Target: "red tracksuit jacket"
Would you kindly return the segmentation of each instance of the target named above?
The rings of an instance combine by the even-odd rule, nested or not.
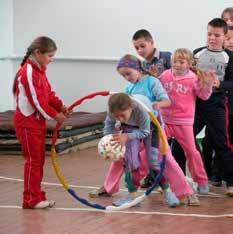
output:
[[[63,105],[62,101],[56,96],[54,91],[52,91],[45,72],[47,67],[39,67],[35,62],[30,59],[29,58],[19,71],[17,75],[16,86],[16,99],[17,105],[15,115],[14,117],[15,127],[40,128],[46,128],[46,123],[45,119],[53,119],[60,110]]]

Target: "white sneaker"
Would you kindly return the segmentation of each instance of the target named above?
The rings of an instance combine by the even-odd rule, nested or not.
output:
[[[194,195],[190,195],[188,198],[188,206],[200,206],[200,202],[196,194],[192,194]]]
[[[49,201],[45,200],[46,201],[42,201],[36,204],[33,208],[34,209],[43,209],[49,207],[50,205]]]
[[[180,205],[180,202],[176,196],[173,192],[165,192],[165,199],[169,207],[176,207]]]
[[[49,202],[49,208],[52,208],[55,204],[56,202],[53,200],[45,200]]]
[[[206,195],[208,195],[209,191],[209,187],[207,183],[206,185],[198,185],[197,189],[199,194]]]

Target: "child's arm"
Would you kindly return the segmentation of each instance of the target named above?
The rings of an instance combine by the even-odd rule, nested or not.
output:
[[[149,74],[150,74],[155,77],[158,77],[159,73],[157,69],[155,64],[152,64],[149,68],[149,72],[148,70]]]
[[[213,87],[219,83],[219,81],[215,74],[211,71],[207,72],[204,72],[200,70],[197,70],[197,78],[198,78],[196,82],[194,87],[196,95],[200,98],[204,100],[206,100],[210,97],[212,93]]]
[[[120,133],[113,134],[113,141],[117,143],[118,145],[118,143],[122,145],[125,145],[126,143],[129,139],[128,135],[127,133],[123,133],[119,132]]]
[[[104,126],[103,131],[104,136],[107,135],[112,134],[114,132],[115,126],[116,121],[111,117],[109,113],[108,113],[104,122]]]
[[[25,87],[26,94],[28,97],[30,101],[30,102],[33,106],[44,118],[49,120],[52,119],[59,119],[59,122],[62,122],[61,118],[62,119],[63,119],[62,115],[58,115],[58,111],[52,106],[51,106],[49,102],[48,97],[45,93],[44,89],[41,84],[41,79],[36,76],[34,78],[34,74],[32,74],[32,76],[29,80],[28,77],[26,79],[28,83],[29,84],[25,83],[24,87]],[[60,104],[62,107],[62,102]]]
[[[226,50],[227,54],[229,55],[229,59],[228,64],[226,68],[224,79],[224,81],[220,81],[219,87],[217,87],[221,90],[226,91],[231,91],[232,93],[233,89],[233,52],[232,52],[228,50]]]
[[[167,94],[167,93],[162,85],[162,84],[158,79],[154,79],[154,82],[152,84],[152,93],[154,97],[155,100],[159,100],[152,104],[153,109],[157,109],[170,106],[171,104],[171,103]]]
[[[68,109],[64,104],[61,109],[61,111],[66,117],[70,116],[73,112],[73,111]]]
[[[54,118],[57,122],[61,124],[65,121],[66,117],[62,112],[61,112],[57,113],[57,114]]]
[[[133,126],[138,126],[139,128],[134,130],[133,132],[127,134],[129,140],[134,139],[142,139],[146,137],[150,134],[150,118],[147,112],[145,112],[145,110],[138,106],[136,106],[133,111],[131,118],[131,122],[129,124]]]
[[[49,94],[49,105],[51,105],[56,111],[61,112],[62,110],[63,105],[64,107],[63,103],[59,97],[57,97],[55,93],[52,89],[50,84],[49,83],[48,81],[49,91],[50,89]]]
[[[133,109],[129,122],[126,123],[129,125],[136,126],[139,128],[137,129],[135,128],[132,132],[128,133],[118,133],[114,134],[114,142],[119,143],[123,144],[127,142],[126,141],[134,139],[142,139],[150,135],[150,118],[147,112],[141,107],[137,106]],[[115,125],[115,120],[113,123],[113,120],[109,117],[107,117],[105,121],[104,134],[104,135],[113,133]]]
[[[152,105],[153,109],[156,109],[154,110],[158,109],[170,106],[171,105],[171,101],[169,100],[166,100],[162,101],[154,102]]]

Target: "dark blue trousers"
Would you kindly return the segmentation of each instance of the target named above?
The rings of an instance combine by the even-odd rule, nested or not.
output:
[[[196,105],[196,109],[194,127],[194,132],[195,136],[202,130],[205,124],[209,132],[213,144],[212,146],[216,153],[219,157],[221,169],[221,173],[228,186],[233,186],[233,153],[230,148],[227,144],[227,130],[226,121],[225,100],[225,96],[221,93],[213,93],[209,100],[205,101],[201,100],[202,99],[197,99]]]

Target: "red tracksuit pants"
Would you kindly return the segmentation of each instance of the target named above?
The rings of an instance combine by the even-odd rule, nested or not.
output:
[[[36,129],[21,127],[16,127],[16,133],[19,140],[21,144],[25,162],[24,163],[24,181],[23,204],[23,208],[33,208],[38,202],[46,200],[45,192],[41,190],[41,184],[43,176],[43,169],[45,158],[45,143],[46,129]]]

